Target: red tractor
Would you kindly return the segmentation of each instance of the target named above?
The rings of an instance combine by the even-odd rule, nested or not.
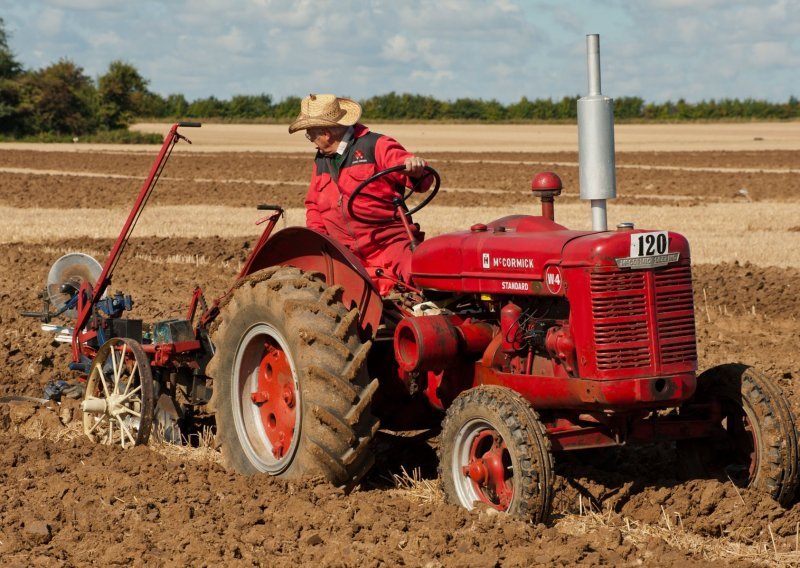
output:
[[[77,322],[67,335],[73,350],[72,368],[88,376],[83,407],[85,433],[95,441],[127,447],[147,442],[154,420],[165,438],[180,440],[179,430],[215,414],[217,439],[227,464],[243,474],[264,473],[290,478],[319,473],[336,484],[354,485],[373,463],[372,440],[380,425],[395,430],[440,427],[440,475],[448,498],[470,509],[477,502],[533,520],[546,520],[551,505],[554,453],[643,442],[675,441],[681,463],[694,475],[709,475],[760,488],[784,505],[792,500],[797,483],[797,438],[792,414],[774,382],[745,365],[722,365],[698,376],[689,244],[681,235],[668,231],[639,230],[625,224],[614,231],[573,231],[553,221],[553,199],[562,189],[555,173],[538,174],[532,184],[542,201],[542,215],[513,215],[423,241],[413,250],[413,285],[400,285],[383,298],[360,262],[337,242],[302,226],[271,232],[283,211],[274,205],[263,234],[230,291],[208,306],[197,288],[185,317],[150,323],[120,317],[133,304],[128,296],[105,294],[118,258],[179,134],[177,123],[172,128],[104,268],[74,254],[63,257],[52,269],[47,290],[59,313],[74,311]],[[438,191],[438,178],[427,201]],[[359,189],[349,202],[363,198]]]
[[[798,481],[797,435],[792,414],[775,382],[743,364],[722,365],[698,374],[689,244],[683,236],[667,230],[643,230],[624,223],[615,230],[572,231],[554,221],[553,200],[561,192],[561,180],[552,172],[535,175],[532,188],[542,201],[542,214],[515,214],[423,241],[413,249],[412,280],[382,297],[361,262],[339,243],[307,228],[291,227],[272,233],[283,209],[267,205],[266,229],[230,290],[208,306],[197,288],[184,317],[148,324],[120,316],[133,305],[129,297],[104,295],[119,256],[182,128],[198,124],[174,124],[104,267],[67,255],[52,270],[47,289],[60,314],[74,309],[76,323],[67,333],[72,346],[73,368],[88,376],[83,406],[85,434],[99,442],[127,447],[147,442],[154,420],[162,436],[176,441],[186,429],[214,415],[217,440],[227,464],[242,474],[264,473],[289,478],[320,474],[334,483],[352,487],[368,471],[374,460],[373,439],[380,426],[397,431],[440,427],[439,471],[447,498],[469,509],[478,503],[536,521],[546,520],[553,500],[553,454],[643,442],[674,442],[682,467],[692,475],[711,476],[760,489],[784,505],[792,501]],[[396,215],[406,220],[405,196],[399,196]],[[348,209],[364,195],[368,180],[350,198]],[[435,183],[422,207],[439,191],[438,174]]]

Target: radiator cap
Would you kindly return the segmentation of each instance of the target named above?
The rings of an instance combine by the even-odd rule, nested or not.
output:
[[[531,183],[531,189],[535,192],[542,192],[546,191],[550,192],[554,192],[553,195],[559,195],[562,189],[562,182],[559,176],[553,172],[541,172],[535,175]]]

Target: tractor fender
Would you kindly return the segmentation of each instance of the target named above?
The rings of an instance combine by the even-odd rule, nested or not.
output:
[[[320,273],[328,286],[338,285],[343,288],[342,302],[349,309],[356,307],[359,311],[359,324],[362,340],[373,338],[379,325],[382,314],[382,300],[368,273],[359,259],[345,247],[333,239],[314,230],[303,227],[289,227],[274,234],[258,249],[254,250],[248,262],[247,268],[240,278],[272,266],[292,266],[305,271]]]

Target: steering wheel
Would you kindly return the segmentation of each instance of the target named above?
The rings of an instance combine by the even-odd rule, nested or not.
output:
[[[368,219],[355,214],[353,205],[356,199],[369,184],[389,174],[406,170],[404,165],[398,165],[378,172],[362,182],[356,187],[350,196],[347,205],[347,211],[351,218],[363,223],[375,225],[384,225],[398,220],[397,208],[401,207],[405,211],[405,215],[409,216],[417,212],[427,205],[438,193],[440,186],[440,177],[437,171],[429,166],[424,167],[425,173],[412,187],[392,199],[385,198],[367,194],[363,196],[383,204],[392,206],[396,212],[388,219]],[[406,201],[415,191],[415,187],[428,175],[432,175],[434,179],[434,184],[423,201],[410,210],[406,207]]]

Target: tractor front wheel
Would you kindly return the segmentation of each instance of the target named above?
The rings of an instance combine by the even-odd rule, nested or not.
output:
[[[448,410],[443,424],[439,454],[439,472],[447,499],[470,510],[481,504],[533,522],[546,522],[551,509],[553,488],[553,460],[545,430],[536,413],[522,397],[510,389],[496,386],[481,386],[467,391],[458,396]]]
[[[347,310],[341,301],[341,287],[329,287],[312,275],[290,267],[268,269],[250,276],[238,285],[229,302],[221,309],[218,328],[213,336],[215,355],[207,370],[208,375],[214,378],[212,405],[216,412],[217,436],[226,465],[243,474],[266,473],[287,478],[297,478],[307,475],[321,475],[335,484],[352,485],[369,469],[373,460],[369,444],[379,426],[369,407],[378,382],[368,378],[365,362],[370,343],[358,339],[357,310]]]
[[[719,426],[718,435],[710,439],[693,439],[679,441],[676,445],[679,470],[688,478],[713,478],[731,482],[740,487],[753,487],[765,492],[785,507],[792,502],[798,483],[797,435],[794,417],[779,387],[770,378],[743,364],[725,364],[710,369],[699,375],[696,395],[680,412],[691,415],[699,410],[695,403],[711,409]]]

